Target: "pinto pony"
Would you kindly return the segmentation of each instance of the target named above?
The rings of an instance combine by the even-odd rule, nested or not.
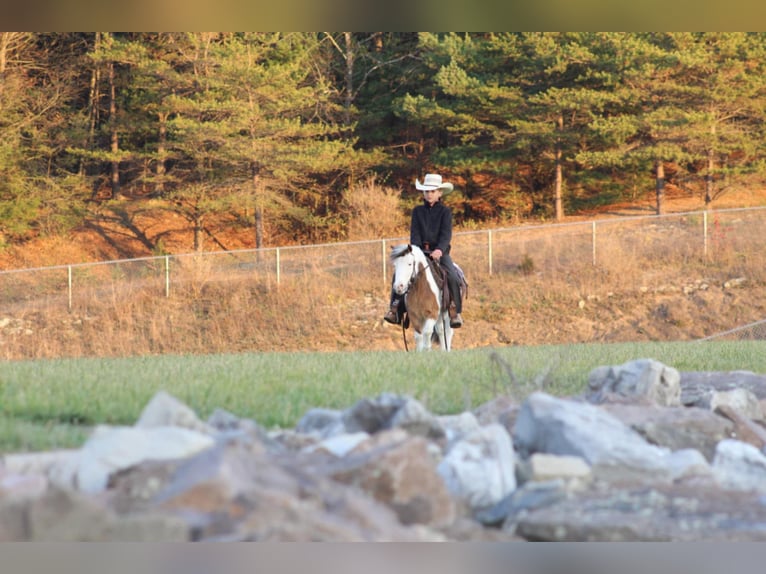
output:
[[[448,309],[444,307],[442,289],[435,278],[427,257],[423,251],[415,245],[403,244],[391,248],[391,261],[394,268],[393,290],[399,295],[404,295],[405,304],[409,321],[413,328],[417,351],[431,350],[432,338],[438,339],[441,350],[450,351],[453,334]],[[443,288],[448,288],[445,282]]]

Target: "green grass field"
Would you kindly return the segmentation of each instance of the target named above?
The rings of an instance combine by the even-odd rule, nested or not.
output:
[[[460,350],[447,354],[435,351],[423,354],[397,352],[283,353],[142,357],[114,359],[70,359],[5,362],[0,369],[0,452],[30,451],[77,447],[83,442],[94,424],[132,425],[155,393],[163,389],[188,404],[205,420],[215,408],[224,408],[241,417],[252,418],[266,428],[292,427],[310,407],[347,408],[362,398],[389,392],[413,395],[435,414],[457,413],[476,406],[500,394],[508,394],[519,400],[537,388],[561,397],[584,391],[590,371],[600,365],[617,365],[633,359],[653,358],[681,371],[746,370],[766,374],[766,341],[742,341],[738,342],[698,342],[512,347]]]

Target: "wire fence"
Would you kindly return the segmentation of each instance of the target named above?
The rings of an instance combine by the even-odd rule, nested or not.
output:
[[[766,208],[745,208],[607,219],[560,224],[533,225],[454,233],[452,254],[469,279],[528,269],[551,278],[589,267],[618,274],[629,268],[645,284],[655,280],[658,263],[683,265],[692,260],[714,262],[719,259],[740,257],[739,266],[747,269],[746,253],[766,253],[766,236],[763,232]],[[24,312],[58,306],[73,310],[84,308],[96,297],[126,300],[137,295],[170,298],[177,289],[188,289],[209,283],[247,280],[256,282],[266,289],[275,289],[287,282],[304,281],[319,270],[342,280],[387,292],[390,285],[389,248],[408,240],[402,237],[368,241],[216,252],[206,252],[0,271],[0,295],[4,308],[10,312]],[[755,322],[750,330],[761,338],[766,326]]]

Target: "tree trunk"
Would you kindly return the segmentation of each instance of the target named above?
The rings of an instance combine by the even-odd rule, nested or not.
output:
[[[160,112],[158,115],[158,135],[157,158],[155,170],[156,178],[154,188],[154,195],[159,196],[163,195],[165,191],[166,156],[167,134],[167,124],[168,112]]]
[[[712,145],[707,151],[707,172],[705,176],[705,206],[708,207],[713,199],[713,171],[715,167],[715,157]],[[716,129],[714,123],[711,127],[711,133],[715,138]]]
[[[254,164],[252,167],[252,174],[253,196],[255,199],[254,220],[256,249],[261,249],[264,244],[263,211],[263,208],[260,199],[259,187],[260,183],[260,179],[258,173],[257,168]]]
[[[202,252],[203,237],[202,239],[203,221],[203,216],[198,214],[194,216],[193,228],[193,248],[195,252]]]
[[[563,217],[562,189],[563,185],[562,148],[561,135],[563,131],[563,114],[560,114],[557,120],[557,127],[559,134],[556,142],[555,157],[555,187],[554,192],[555,214],[556,221],[561,221]]]
[[[4,77],[7,67],[7,58],[8,46],[10,42],[9,36],[12,33],[4,32],[0,34],[0,80]]]
[[[107,70],[108,72],[109,92],[110,130],[110,150],[112,155],[111,168],[111,194],[113,199],[119,199],[121,195],[120,184],[119,160],[116,158],[119,151],[119,144],[117,128],[116,113],[117,109],[116,102],[115,71],[113,62],[109,62]]]
[[[353,74],[355,58],[353,47],[351,32],[344,32],[345,46],[345,76],[346,92],[344,100],[344,126],[348,127],[351,123],[350,111],[353,100],[354,85],[353,84]]]
[[[264,244],[264,239],[263,208],[261,204],[257,204],[255,210],[255,216],[254,214],[255,222],[256,249],[261,249]]]
[[[91,71],[88,98],[88,130],[85,142],[83,144],[83,148],[87,150],[91,150],[95,139],[95,133],[99,115],[99,110],[98,103],[100,98],[99,89],[101,78],[100,64],[94,63]],[[96,53],[101,49],[101,33],[95,32],[94,39],[93,52]],[[83,177],[86,173],[86,158],[81,158],[79,165],[79,175]]]
[[[657,160],[656,165],[656,215],[663,215],[664,205],[664,189],[665,183],[664,164],[662,160]]]

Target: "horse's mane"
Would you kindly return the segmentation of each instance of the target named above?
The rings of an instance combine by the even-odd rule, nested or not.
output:
[[[391,248],[390,259],[394,260],[402,256],[411,251],[415,246],[408,244],[401,244]]]

